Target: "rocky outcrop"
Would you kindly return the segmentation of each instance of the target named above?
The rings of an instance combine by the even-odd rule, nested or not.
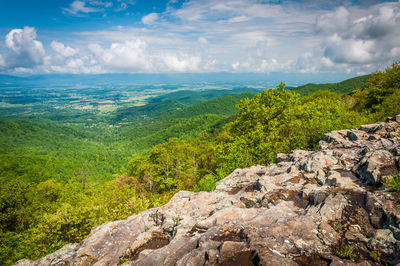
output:
[[[277,163],[267,166],[255,166],[245,169],[238,169],[217,184],[215,191],[197,193],[182,191],[176,194],[169,203],[161,207],[148,210],[122,221],[110,222],[93,229],[89,236],[81,244],[69,244],[60,250],[37,261],[21,260],[16,265],[235,265],[378,265],[382,263],[400,264],[400,193],[387,191],[381,184],[383,177],[400,173],[400,115],[385,122],[362,126],[359,130],[341,130],[328,133],[320,143],[317,151],[296,150],[289,154],[278,154]]]

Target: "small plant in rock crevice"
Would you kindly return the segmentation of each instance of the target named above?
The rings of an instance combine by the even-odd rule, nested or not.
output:
[[[125,264],[124,263],[129,261],[129,259],[124,257],[123,257],[121,258],[120,259],[120,260],[118,264],[119,265]]]
[[[390,176],[383,179],[383,182],[386,188],[390,191],[400,191],[400,178],[397,174],[397,176]]]
[[[374,250],[369,253],[369,257],[374,261],[380,263],[381,261],[381,255],[382,255],[380,251],[376,250]]]
[[[355,248],[351,245],[345,245],[347,246],[343,247],[335,253],[339,256],[339,257],[344,259],[355,260],[355,259],[357,256],[357,255],[353,253],[353,248]]]
[[[339,221],[334,221],[336,222],[331,222],[330,225],[337,233],[341,233],[341,232],[343,229],[344,225]]]

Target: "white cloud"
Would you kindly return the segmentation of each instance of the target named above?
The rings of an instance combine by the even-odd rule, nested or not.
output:
[[[147,25],[152,24],[158,19],[158,14],[156,13],[151,13],[143,17],[142,18],[142,23]]]
[[[7,48],[11,50],[7,55],[3,63],[7,68],[25,67],[27,68],[42,64],[45,55],[45,51],[41,42],[37,40],[36,30],[31,27],[25,27],[22,29],[14,29],[9,32],[6,37],[5,43]]]
[[[158,53],[149,48],[146,42],[139,39],[116,43],[112,43],[109,48],[105,48],[105,49],[98,44],[90,44],[88,48],[91,52],[95,61],[101,68],[105,72],[124,72],[128,73],[139,72],[149,72],[153,73],[166,72],[194,72],[201,71],[202,58],[198,55],[191,55],[183,53],[172,53],[164,52]],[[213,62],[207,62],[209,67]]]
[[[74,55],[78,52],[77,51],[69,46],[66,46],[62,43],[56,41],[52,41],[51,44],[51,48],[59,54],[64,57],[69,57]]]
[[[90,13],[97,12],[101,12],[102,10],[102,9],[94,7],[86,6],[86,3],[83,1],[76,0],[71,3],[69,8],[65,8],[63,9],[64,13],[74,15],[79,15],[83,13],[85,14]],[[94,1],[97,2],[99,1]]]
[[[228,22],[233,23],[237,23],[244,22],[249,20],[251,19],[246,16],[236,16],[234,17],[229,19]]]
[[[116,9],[114,10],[118,12],[126,10],[128,7],[129,6],[125,3],[121,3],[119,7]]]
[[[3,68],[5,66],[5,62],[3,57],[1,53],[0,56],[0,68]]]
[[[318,33],[322,34],[324,41],[322,44],[323,52],[323,56],[333,61],[334,63],[343,64],[349,69],[353,66],[358,69],[364,65],[366,67],[382,64],[388,65],[394,60],[399,59],[396,51],[400,48],[400,2],[395,3],[386,3],[372,6],[367,10],[354,10],[341,7],[334,11],[317,18],[316,28]]]
[[[91,0],[88,2],[92,5],[97,6],[102,6],[106,7],[106,8],[114,6],[113,5],[113,3],[108,1],[92,0]]]
[[[370,40],[344,39],[341,39],[338,35],[333,35],[332,37],[328,38],[324,53],[325,57],[329,58],[335,62],[340,63],[359,64],[371,62],[375,60],[378,52],[375,45],[374,41]]]
[[[89,49],[93,52],[94,56],[104,69],[113,72],[142,72],[151,71],[152,69],[151,61],[147,49],[147,43],[141,40],[132,40],[130,41],[126,41],[122,43],[112,43],[108,49],[103,49],[99,44],[93,44],[89,45]]]
[[[339,7],[336,11],[324,14],[318,17],[317,16],[316,26],[316,30],[317,32],[321,32],[325,34],[331,34],[344,31],[348,28],[350,21],[350,12],[344,7]]]
[[[82,59],[78,58],[74,59],[72,59],[67,62],[66,66],[73,69],[80,68],[80,67],[84,66],[84,61]]]
[[[165,12],[151,13],[140,18],[143,24],[137,23],[133,26],[122,26],[85,32],[75,32],[78,37],[75,43],[68,39],[68,46],[63,44],[63,38],[49,43],[47,56],[42,45],[35,36],[30,38],[30,45],[24,45],[25,53],[30,56],[18,57],[22,52],[18,50],[16,45],[7,45],[8,51],[1,51],[0,64],[3,64],[3,69],[19,67],[21,72],[28,68],[38,71],[84,73],[125,72],[193,72],[222,71],[245,72],[273,72],[278,71],[315,73],[328,71],[357,73],[374,71],[379,67],[400,59],[400,2],[388,2],[372,5],[356,5],[339,0],[332,1],[329,5],[336,8],[330,10],[319,8],[320,1],[305,1],[314,8],[304,8],[295,1],[283,1],[279,5],[272,1],[248,0],[188,0],[178,5],[170,1]],[[69,6],[67,13],[77,15],[110,10],[120,11],[135,3],[133,1],[115,0],[111,6],[111,0],[76,0]],[[22,58],[30,58],[27,62]],[[14,33],[21,34],[20,30]]]
[[[196,72],[200,71],[200,64],[202,60],[200,56],[192,56],[185,54],[178,55],[170,54],[166,54],[161,57],[165,65],[165,69],[169,72]]]
[[[231,65],[234,71],[235,71],[239,70],[240,64],[240,62],[238,61],[236,62]]]
[[[201,46],[204,47],[208,46],[209,42],[208,41],[205,37],[202,36],[198,38],[198,41]]]

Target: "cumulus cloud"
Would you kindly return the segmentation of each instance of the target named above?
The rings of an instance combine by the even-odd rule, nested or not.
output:
[[[376,11],[372,14],[363,17],[357,20],[355,20],[351,26],[351,33],[355,35],[357,38],[364,39],[381,39],[389,35],[394,35],[400,32],[399,25],[400,27],[400,3],[395,4],[391,4],[383,5]]]
[[[187,54],[176,55],[172,54],[166,54],[161,57],[166,69],[170,70],[167,72],[196,72],[200,70],[200,66],[199,66],[202,60],[200,56],[191,56]]]
[[[121,43],[112,43],[108,49],[103,49],[99,44],[93,44],[89,45],[89,49],[93,52],[96,58],[101,64],[104,68],[108,70],[113,72],[117,71],[128,72],[143,72],[150,71],[152,67],[151,64],[151,60],[148,59],[147,43],[141,40],[134,40]]]
[[[63,9],[64,13],[74,15],[78,15],[96,12],[101,12],[102,10],[102,9],[94,7],[89,6],[88,7],[84,1],[76,0],[70,4],[69,8],[65,8]],[[95,1],[96,3],[100,3],[99,1]]]
[[[378,63],[388,64],[394,59],[392,55],[397,55],[397,50],[400,49],[399,37],[400,33],[400,2],[395,3],[386,3],[370,7],[365,14],[358,16],[350,16],[351,12],[346,7],[341,7],[334,11],[321,16],[317,18],[316,29],[324,38],[323,45],[323,56],[330,59],[335,63],[342,63],[352,65]]]
[[[78,52],[77,51],[69,46],[65,46],[63,43],[55,41],[52,41],[50,46],[51,46],[52,49],[60,55],[64,57],[69,57],[74,55]]]
[[[136,72],[150,72],[154,73],[161,72],[192,72],[201,71],[202,58],[198,55],[191,55],[183,53],[157,53],[150,49],[145,41],[139,39],[116,43],[112,43],[109,48],[104,48],[98,44],[90,44],[87,48],[92,52],[94,60],[101,66],[103,72],[125,72],[129,73]]]
[[[6,36],[5,44],[8,49],[11,50],[7,55],[3,63],[7,68],[16,68],[18,67],[29,68],[43,63],[43,59],[45,55],[45,51],[41,42],[36,40],[37,36],[35,28],[30,27],[25,27],[22,29],[14,29],[9,32]]]
[[[156,13],[151,13],[143,17],[142,18],[142,23],[147,25],[149,24],[153,24],[158,18],[158,14]]]
[[[373,62],[379,52],[376,48],[375,42],[371,40],[345,39],[340,38],[338,35],[333,35],[332,37],[328,38],[324,53],[325,57],[329,58],[335,62],[340,63],[360,64],[364,63]]]

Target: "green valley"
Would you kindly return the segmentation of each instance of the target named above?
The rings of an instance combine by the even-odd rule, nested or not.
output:
[[[338,129],[358,127],[363,124],[380,120],[400,113],[400,64],[394,64],[383,71],[333,84],[309,84],[295,88],[285,89],[283,83],[274,89],[244,87],[240,88],[198,89],[178,89],[172,86],[154,86],[150,88],[81,90],[75,88],[18,90],[7,87],[0,88],[0,183],[0,264],[9,265],[22,258],[36,259],[63,246],[67,243],[81,241],[93,227],[108,221],[123,219],[138,212],[166,203],[178,190],[207,191],[213,190],[217,182],[235,169],[258,165],[274,164],[277,153],[298,149],[312,150],[316,148],[324,133]]]

